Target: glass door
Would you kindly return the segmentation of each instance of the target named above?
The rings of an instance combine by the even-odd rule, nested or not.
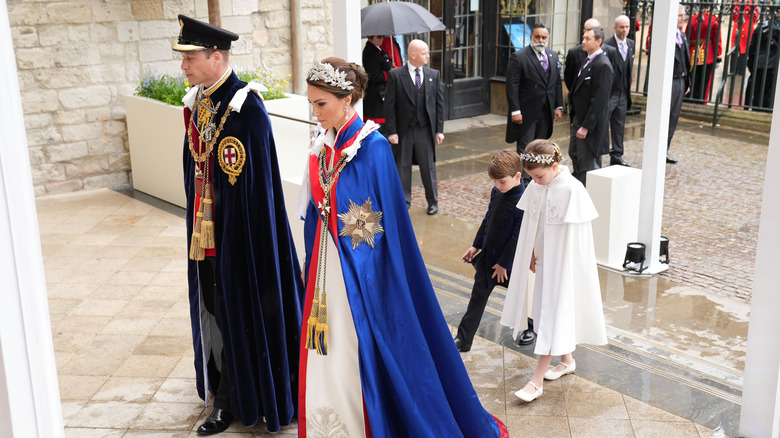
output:
[[[483,25],[482,0],[443,0],[445,5],[443,20],[446,26],[443,56],[443,80],[445,88],[445,103],[448,108],[450,119],[474,116],[489,112],[489,94],[487,78],[483,74]]]

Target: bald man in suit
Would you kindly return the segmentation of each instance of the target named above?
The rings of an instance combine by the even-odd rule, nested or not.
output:
[[[429,58],[428,44],[420,40],[412,40],[408,47],[408,63],[389,72],[385,98],[386,132],[393,151],[407,206],[411,206],[411,167],[414,160],[418,163],[428,205],[427,214],[432,215],[438,213],[438,197],[435,161],[435,146],[444,142],[444,116],[443,89],[439,72],[426,66]]]
[[[604,47],[609,46],[615,48],[615,53],[612,58],[612,63],[614,75],[609,104],[609,113],[610,137],[606,141],[611,138],[610,159],[610,165],[617,165],[630,166],[623,160],[624,146],[624,136],[626,111],[631,105],[630,90],[632,79],[632,71],[635,46],[634,41],[627,37],[630,26],[629,17],[622,15],[616,18],[614,26],[615,34],[604,42]]]

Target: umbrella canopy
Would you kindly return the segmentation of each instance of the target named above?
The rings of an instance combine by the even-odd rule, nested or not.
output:
[[[413,34],[446,29],[445,25],[437,18],[427,10],[418,4],[405,1],[389,1],[373,4],[361,9],[361,29],[362,37],[374,35],[385,35],[383,36]]]

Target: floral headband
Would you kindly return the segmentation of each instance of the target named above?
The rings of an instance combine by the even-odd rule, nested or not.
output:
[[[554,154],[534,154],[524,153],[520,155],[522,161],[533,163],[537,163],[546,165],[550,165],[554,163],[556,155],[560,155],[560,149],[556,143],[552,143],[554,150]]]
[[[521,155],[521,159],[526,162],[543,164],[548,165],[552,164],[555,160],[553,154],[546,154],[540,155],[523,153]]]
[[[346,80],[346,72],[335,69],[330,63],[322,63],[319,61],[315,61],[313,66],[309,70],[307,74],[307,79],[314,81],[323,81],[331,85],[339,88],[343,90],[353,90],[354,88],[352,81]]]

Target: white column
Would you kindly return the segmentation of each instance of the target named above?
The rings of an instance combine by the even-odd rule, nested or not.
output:
[[[0,119],[2,138],[0,145],[0,248],[0,277],[3,281],[0,313],[0,435],[14,437],[63,437],[64,433],[50,323],[35,203],[22,107],[6,2],[0,0],[0,94],[5,98],[3,115]]]
[[[332,7],[332,16],[333,42],[334,56],[347,60],[347,61],[362,64],[362,48],[360,4],[360,0],[334,0]]]
[[[653,62],[649,65],[649,91],[647,101],[643,160],[638,231],[638,240],[647,246],[646,257],[648,264],[648,275],[668,269],[668,265],[659,262],[659,251],[663,204],[663,193],[664,187],[669,118],[672,89],[675,35],[679,0],[656,0],[654,8],[652,23]]]
[[[362,48],[361,25],[360,0],[334,0],[332,7],[333,44],[334,56],[362,65]],[[362,118],[362,100],[355,105],[356,110]]]
[[[778,291],[778,283],[777,262],[780,258],[780,199],[776,190],[780,185],[780,174],[777,170],[780,165],[780,111],[776,110],[773,114],[766,168],[756,261],[751,305],[739,435],[747,437],[780,437],[780,429],[776,420],[780,411],[778,375],[780,368],[780,346],[778,340],[780,329],[780,295]],[[778,108],[780,101],[780,93],[776,93],[774,108]]]

